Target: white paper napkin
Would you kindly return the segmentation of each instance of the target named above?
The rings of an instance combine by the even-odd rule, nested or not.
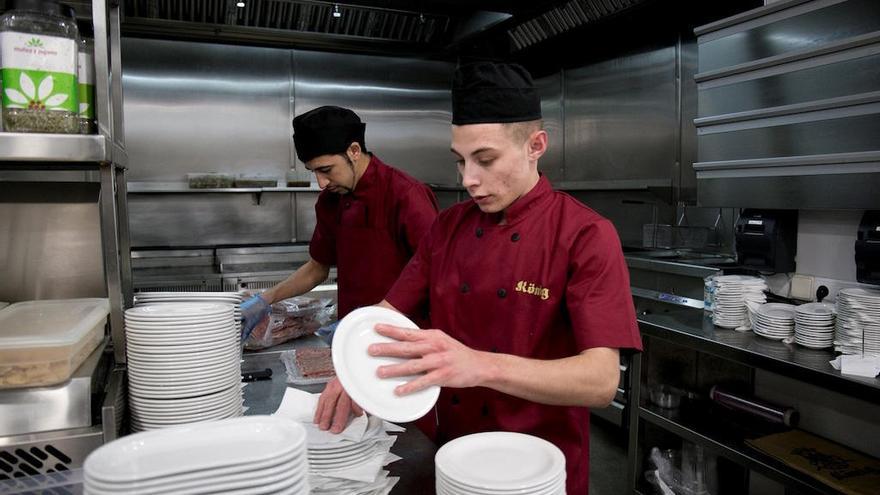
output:
[[[368,426],[368,418],[366,414],[354,418],[342,433],[336,434],[320,430],[313,422],[314,414],[317,407],[319,395],[308,393],[292,387],[288,387],[285,392],[281,404],[274,414],[300,422],[306,427],[309,444],[332,443],[346,440],[359,441],[363,438]]]
[[[873,378],[880,374],[880,357],[874,356],[848,355],[841,355],[829,363],[843,374]]]

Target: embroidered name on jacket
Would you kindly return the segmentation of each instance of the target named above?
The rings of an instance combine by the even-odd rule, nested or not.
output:
[[[516,283],[515,291],[536,296],[543,300],[547,300],[550,296],[550,292],[548,288],[538,286],[533,283],[522,280]]]

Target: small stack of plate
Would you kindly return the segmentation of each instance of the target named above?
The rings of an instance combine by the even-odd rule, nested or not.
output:
[[[139,306],[125,311],[129,384],[129,398],[133,430],[138,431],[238,416],[242,415],[242,405],[239,332],[232,317],[233,307],[227,304],[178,303]]]
[[[462,495],[466,494],[495,495],[564,495],[566,490],[565,456],[556,446],[542,439],[529,435],[510,432],[487,432],[460,437],[446,444],[439,449],[435,457],[436,479],[436,494],[441,495]]]
[[[795,329],[795,306],[790,304],[776,303],[767,303],[756,307],[752,314],[752,328],[755,334],[774,340],[781,340],[790,338],[794,335]]]
[[[384,457],[389,452],[392,442],[385,441],[392,438],[384,433],[383,422],[380,418],[370,416],[367,428],[359,442],[345,439],[336,442],[326,443],[318,443],[308,442],[307,451],[310,471],[315,474],[322,474],[360,468],[378,456]],[[377,472],[383,464],[376,462]]]
[[[242,301],[242,292],[142,292],[135,295],[135,306],[139,305],[171,303],[206,303],[229,304],[234,306],[234,320],[238,326],[241,319],[241,314],[240,305]]]
[[[96,495],[142,495],[160,493],[213,494],[298,494],[309,493],[306,454],[306,434],[304,428],[294,421],[265,416],[253,416],[134,434],[111,442],[97,449],[86,458],[83,469],[85,493]]]
[[[833,345],[835,329],[835,308],[832,304],[817,302],[797,306],[795,312],[795,342],[806,347],[817,349],[827,348]]]
[[[840,289],[837,300],[837,317],[835,331],[835,350],[847,354],[857,354],[880,355],[880,290],[872,290],[859,288]]]
[[[717,326],[725,328],[749,327],[749,315],[746,303],[750,302],[762,304],[767,301],[764,292],[767,288],[766,282],[759,277],[740,275],[726,275],[714,277],[715,293],[713,311],[713,323]]]

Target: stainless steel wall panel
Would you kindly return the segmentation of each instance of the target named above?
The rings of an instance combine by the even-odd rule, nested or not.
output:
[[[279,192],[265,192],[261,194],[241,193],[209,193],[137,194],[129,196],[131,243],[132,247],[165,246],[173,247],[188,246],[209,246],[291,242],[293,235],[291,228],[291,193]]]
[[[182,181],[188,172],[262,173],[283,177],[290,164],[290,123],[289,119],[290,59],[288,50],[125,38],[122,49],[125,59],[123,80],[125,95],[125,132],[130,171],[127,178],[134,181]]]
[[[316,224],[315,204],[320,193],[296,193],[293,197],[294,204],[295,242],[310,242]]]
[[[451,103],[450,88],[453,65],[445,62],[347,54],[312,52],[295,50],[293,54],[294,80],[293,98],[295,116],[322,105],[335,105],[351,108],[366,122],[366,146],[385,162],[402,170],[427,183],[452,184],[456,182],[456,169],[449,149],[450,141]]]
[[[880,55],[874,55],[786,73],[769,77],[744,81],[739,83],[703,89],[699,90],[699,101],[700,117],[752,110],[762,108],[773,107],[880,90]]]
[[[563,73],[559,72],[536,80],[535,83],[541,97],[541,105],[544,127],[548,134],[549,142],[548,150],[539,161],[539,170],[552,181],[559,181],[564,180],[564,144],[563,121],[563,94],[562,90],[563,78]]]
[[[692,166],[697,160],[697,136],[694,121],[698,114],[697,86],[694,79],[697,69],[697,45],[695,40],[687,40],[680,43],[680,70],[679,83],[681,88],[680,93],[680,154],[679,175],[680,179],[678,199],[687,202],[693,202],[696,198],[696,176]]]
[[[565,180],[656,179],[667,179],[672,176],[676,157],[676,140],[678,123],[676,89],[675,47],[671,46],[649,51],[632,54],[566,71],[564,77],[565,113]]]
[[[40,203],[40,190],[29,192],[31,201],[10,203],[0,201],[0,301],[14,302],[26,300],[83,297],[106,297],[98,206],[93,184],[64,184],[65,188],[71,189],[86,186],[92,194],[89,201],[63,202],[52,198]],[[28,186],[12,183],[0,183],[0,197],[9,197],[2,191],[5,187],[20,189]]]
[[[747,129],[737,131],[701,134],[698,139],[698,151],[701,162],[810,155],[871,151],[878,149],[878,136],[880,136],[880,114],[871,114],[851,117]]]
[[[745,29],[731,29],[729,34],[715,38],[726,33],[712,33],[707,37],[701,37],[699,61],[700,73],[798,50],[811,49],[836,41],[880,29],[880,3],[875,0],[850,0],[845,2],[825,1],[809,2],[815,6],[808,5],[777,13],[776,17],[791,16],[784,19],[750,28],[744,24]],[[815,9],[816,5],[828,5],[823,8]]]

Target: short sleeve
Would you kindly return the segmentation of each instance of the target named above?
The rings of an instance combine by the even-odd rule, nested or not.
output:
[[[403,314],[421,317],[427,313],[427,309],[429,294],[433,241],[436,237],[435,231],[439,226],[439,222],[435,222],[430,230],[422,239],[418,246],[416,252],[404,268],[400,275],[387,294],[384,299]]]
[[[571,249],[570,276],[566,292],[566,299],[576,343],[580,351],[598,347],[642,349],[642,345],[629,284],[629,275],[616,230],[610,221],[603,219],[584,228],[579,234]]]
[[[316,224],[309,247],[309,253],[311,258],[324,265],[331,266],[336,265],[336,227],[335,208],[324,199],[324,193],[322,193],[315,205],[316,219]]]
[[[398,238],[405,241],[410,256],[415,253],[422,239],[428,232],[438,213],[438,204],[432,191],[422,184],[416,184],[409,188],[402,196],[398,204]]]

